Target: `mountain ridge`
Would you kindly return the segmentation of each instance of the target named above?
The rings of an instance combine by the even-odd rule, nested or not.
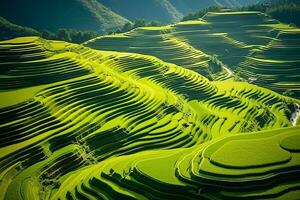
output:
[[[122,27],[125,23],[129,22],[128,20],[111,11],[95,0],[52,0],[50,1],[46,0],[34,1],[36,0],[20,1],[17,2],[8,0],[1,0],[0,15],[13,23],[23,26],[28,26],[37,30],[42,31],[46,30],[54,32],[61,28],[68,28],[80,30],[92,30],[100,32],[104,32]]]
[[[93,30],[102,33],[113,31],[121,27],[126,23],[142,18],[151,21],[156,20],[165,23],[171,23],[180,21],[185,14],[214,5],[218,5],[227,7],[244,5],[257,2],[254,0],[221,0],[215,1],[206,0],[201,2],[194,0],[136,0],[124,0],[120,1],[116,0],[51,0],[53,1],[43,0],[38,1],[32,0],[25,1],[19,0],[15,1],[5,0],[1,0],[0,15],[9,21],[16,24],[33,28],[39,31],[49,30],[50,31],[55,32],[60,28],[68,28],[80,30]]]

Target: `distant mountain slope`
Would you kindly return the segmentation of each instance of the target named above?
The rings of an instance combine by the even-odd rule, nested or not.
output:
[[[116,29],[122,26],[130,20],[133,21],[140,18],[143,18],[150,21],[155,20],[166,23],[170,23],[180,21],[185,14],[215,5],[227,7],[236,7],[248,4],[257,3],[258,0],[178,0],[91,0],[33,0],[16,0],[12,1],[8,0],[1,0],[0,15],[13,23],[34,28],[39,31],[48,30],[54,32],[61,28],[70,28],[80,30],[91,30],[101,32],[108,32]]]
[[[184,14],[186,14],[190,12],[194,12],[200,9],[202,9],[207,7],[216,5],[220,6],[229,7],[237,7],[250,4],[254,4],[258,2],[258,0],[200,0],[202,1],[196,0],[169,0],[178,10]]]
[[[25,36],[41,35],[40,34],[40,33],[32,28],[24,27],[14,24],[1,17],[0,18],[0,40],[4,40],[16,37]]]
[[[259,0],[214,0],[211,2],[215,2],[215,3],[220,5],[221,6],[226,6],[233,7],[245,5],[249,4],[253,4],[259,2]]]
[[[121,0],[123,1],[117,0],[97,0],[100,2],[104,5],[110,8],[115,12],[129,19],[130,20],[134,20],[138,18],[143,18],[147,20],[158,20],[163,22],[168,23],[180,20],[183,16],[182,13],[179,12],[176,7],[167,0]]]
[[[103,32],[123,26],[128,20],[118,15],[105,7],[95,0],[38,0],[40,1],[32,0],[28,0],[24,1],[20,0],[15,1],[5,0],[1,0],[0,15],[12,22],[24,26],[28,26],[40,30],[46,29],[52,31],[56,31],[60,28],[71,28],[81,30],[93,30]]]
[[[111,8],[115,12],[131,20],[134,20],[138,18],[144,18],[148,20],[158,20],[167,23],[178,21],[184,15],[190,12],[193,12],[210,6],[217,5],[227,7],[236,7],[249,4],[253,4],[258,2],[258,0],[200,0],[202,1],[196,0],[121,0],[97,0],[107,7]]]
[[[196,11],[200,9],[208,7],[214,4],[213,1],[209,0],[197,1],[199,0],[169,0],[181,13],[185,14]]]

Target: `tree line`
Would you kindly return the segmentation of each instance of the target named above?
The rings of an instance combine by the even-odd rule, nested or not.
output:
[[[265,1],[264,3],[260,3],[252,5],[242,7],[238,8],[229,8],[233,11],[259,11],[267,14],[273,18],[285,23],[292,24],[290,25],[300,27],[300,4],[298,0],[278,0],[276,1]],[[223,8],[219,6],[213,6],[206,8],[189,14],[183,17],[182,21],[192,20],[196,20],[203,17],[206,13],[211,12],[218,12],[225,8]]]
[[[218,6],[210,6],[210,7],[203,9],[200,10],[195,12],[190,13],[183,17],[184,18],[180,21],[196,20],[203,17],[206,13],[211,12],[216,12],[221,11],[222,7]]]
[[[61,40],[69,42],[77,43],[79,44],[96,37],[100,35],[97,32],[93,31],[81,31],[73,29],[60,28],[56,33],[51,32],[47,30],[41,32],[40,35],[42,37],[46,39],[53,40]]]
[[[240,8],[241,11],[259,11],[267,14],[273,18],[278,20],[284,23],[290,24],[294,26],[300,27],[300,3],[296,1],[278,0],[279,1],[275,1],[258,4],[247,6]]]
[[[29,36],[39,36],[49,40],[61,40],[80,44],[89,40],[99,36],[103,34],[101,34],[95,31],[84,31],[72,29],[62,28],[55,32],[47,31],[49,30],[40,31],[27,27],[14,24],[5,19],[0,16],[0,40],[4,40],[11,39],[16,37]],[[133,23],[129,22],[125,24],[117,30],[111,31],[105,34],[123,33],[139,27],[152,26],[159,26],[164,25],[158,21],[147,21],[144,19],[136,19]]]
[[[78,30],[62,28],[57,31],[57,33],[54,33],[46,30],[41,33],[41,37],[51,40],[61,40],[69,42],[78,43],[82,43],[96,37],[100,36],[100,34],[94,31],[78,31]],[[138,19],[133,22],[133,23],[129,22],[125,24],[124,25],[124,26],[116,30],[108,32],[109,35],[112,34],[128,32],[129,31],[139,27],[160,26],[162,25],[162,23],[158,21],[150,21],[148,22],[144,19]]]
[[[139,27],[155,27],[162,26],[163,24],[162,22],[158,21],[147,21],[144,19],[136,19],[133,23],[129,22],[124,25],[124,26],[114,31],[109,32],[108,34],[123,33],[127,32]]]
[[[100,34],[94,31],[81,31],[72,29],[68,29],[64,28],[60,29],[55,33],[47,30],[42,31],[38,31],[32,28],[18,25],[12,23],[2,17],[0,17],[0,40],[6,40],[18,37],[31,36],[38,36],[51,40],[61,40],[69,42],[78,43],[82,43],[88,40],[96,37]]]

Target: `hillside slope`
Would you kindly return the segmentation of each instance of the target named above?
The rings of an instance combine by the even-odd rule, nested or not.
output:
[[[0,199],[100,199],[144,199],[155,198],[160,199],[179,198],[188,193],[190,199],[196,199],[200,197],[214,198],[213,190],[220,186],[212,184],[206,192],[206,187],[197,194],[198,188],[219,178],[218,171],[214,171],[214,176],[201,178],[202,174],[199,170],[186,175],[189,163],[195,165],[202,164],[197,160],[190,162],[191,157],[199,153],[209,142],[225,136],[252,131],[267,130],[292,126],[291,117],[299,100],[289,98],[263,88],[243,82],[225,81],[213,82],[196,72],[161,60],[153,56],[130,53],[93,50],[83,46],[59,41],[47,41],[37,37],[26,37],[0,42],[0,95],[1,99],[0,112],[0,131],[1,135],[0,150],[0,170],[1,184]],[[254,159],[253,164],[246,162],[243,166],[255,171],[256,161],[259,165],[271,165],[291,176],[299,173],[287,167],[299,165],[298,154],[293,152],[297,147],[290,135],[298,134],[298,127],[285,131],[282,137],[266,139],[271,146],[282,138],[287,138],[282,144],[290,153],[283,152],[282,157],[268,159],[262,164],[260,160]],[[147,156],[150,162],[158,163],[164,155],[171,156],[163,165],[151,164],[144,164],[137,159]],[[280,187],[287,182],[281,182],[276,185],[281,191],[269,191],[277,195],[290,195],[290,185],[285,185],[286,191]],[[157,181],[166,189],[166,193],[159,192],[156,187]],[[236,172],[231,170],[237,166],[225,166],[232,175],[233,181]],[[243,165],[242,157],[238,157],[232,164]],[[296,162],[286,160],[288,156],[295,158]],[[274,147],[275,155],[283,150]],[[225,193],[221,195],[229,196],[244,195]],[[259,133],[254,137],[265,138],[264,134]],[[256,150],[250,149],[249,155],[256,154]],[[224,192],[231,188],[226,184]],[[255,191],[261,188],[256,186],[251,190]],[[227,152],[232,150],[224,149],[220,153]],[[270,183],[271,179],[265,179],[266,183]],[[241,134],[241,139],[248,136]],[[216,160],[222,162],[219,158],[219,153]],[[264,149],[259,142],[258,147]],[[266,172],[260,176],[268,176]],[[190,179],[197,180],[193,184]]]
[[[38,1],[34,0],[20,1],[1,0],[0,15],[10,21],[19,25],[31,27],[40,31],[47,30],[55,32],[60,28],[70,28],[80,30],[92,30],[100,32],[104,32],[116,29],[124,25],[128,20],[111,11],[97,1],[95,0],[40,0]]]
[[[259,12],[220,12],[218,13],[208,13],[202,20],[182,22],[164,27],[146,28],[139,28],[126,33],[96,38],[85,43],[85,45],[96,49],[121,51],[139,53],[153,55],[167,62],[173,63],[186,68],[191,69],[203,75],[212,80],[226,79],[234,76],[243,78],[246,80],[256,78],[256,84],[281,92],[292,90],[292,97],[300,98],[299,75],[299,59],[295,58],[300,54],[297,44],[299,43],[299,29],[280,23],[264,14]],[[250,66],[248,60],[255,62]],[[288,54],[292,56],[282,56]],[[271,71],[269,67],[273,67]]]

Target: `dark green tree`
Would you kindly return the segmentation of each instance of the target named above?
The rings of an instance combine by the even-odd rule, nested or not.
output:
[[[150,21],[147,25],[147,26],[151,26],[155,27],[162,26],[162,23],[158,21]]]
[[[57,37],[58,39],[70,42],[72,41],[70,34],[70,31],[67,29],[63,28],[58,30]]]
[[[137,19],[134,23],[133,28],[141,27],[145,27],[146,26],[146,22],[145,19]]]
[[[210,7],[203,9],[193,13],[189,13],[189,14],[183,17],[182,21],[193,20],[195,20],[203,17],[206,13],[211,12],[216,12],[221,10],[223,8],[219,6],[210,6]]]
[[[125,24],[120,31],[123,32],[127,32],[133,29],[133,27],[132,23],[129,22]]]
[[[57,39],[56,34],[51,32],[47,30],[44,30],[41,35],[42,37],[49,40],[53,40]]]

